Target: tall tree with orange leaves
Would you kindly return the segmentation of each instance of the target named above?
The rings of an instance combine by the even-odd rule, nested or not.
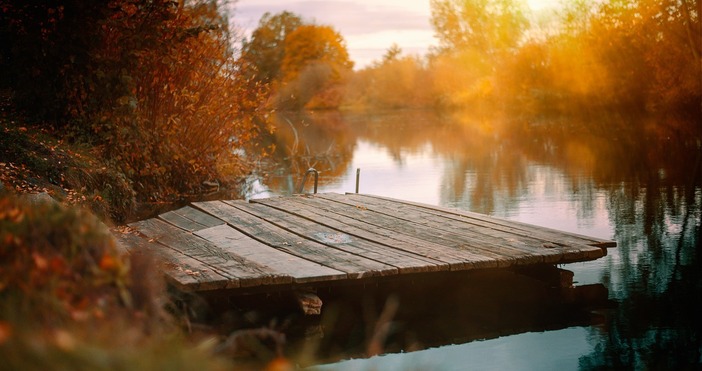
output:
[[[242,40],[242,51],[241,59],[242,63],[251,67],[249,71],[254,80],[266,83],[270,83],[280,78],[281,65],[285,54],[285,40],[288,35],[294,31],[304,23],[300,16],[291,12],[285,11],[274,15],[267,12],[261,17],[258,27],[254,30],[250,38]]]
[[[351,71],[353,64],[349,57],[343,37],[330,26],[304,25],[299,27],[285,38],[285,51],[281,66],[281,75],[276,103],[280,107],[294,109],[307,108],[337,108],[341,101],[341,83],[345,76]]]

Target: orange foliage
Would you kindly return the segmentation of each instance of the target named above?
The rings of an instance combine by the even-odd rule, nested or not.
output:
[[[352,108],[414,108],[427,106],[434,98],[431,86],[432,82],[428,73],[421,60],[415,56],[400,57],[401,50],[394,45],[389,50],[382,63],[377,63],[356,73],[351,79],[346,92],[344,106]]]
[[[275,84],[277,92],[274,100],[277,107],[285,109],[318,108],[337,108],[340,104],[342,95],[340,89],[344,77],[350,72],[353,65],[349,58],[344,41],[341,35],[328,26],[308,25],[303,25],[298,27],[287,36],[284,42],[284,56],[282,60],[280,71],[281,77]]]
[[[343,95],[343,86],[346,77],[351,71],[353,64],[350,60],[343,37],[331,27],[305,23],[300,16],[286,11],[275,15],[266,12],[262,17],[256,30],[252,33],[251,40],[244,40],[240,62],[241,66],[248,69],[245,75],[250,76],[252,80],[264,83],[271,88],[270,104],[279,109],[299,110],[304,108],[315,109],[332,109],[340,106]]]
[[[300,16],[288,11],[284,11],[274,15],[267,12],[262,16],[257,27],[253,32],[249,39],[244,39],[242,43],[241,58],[242,64],[250,67],[248,72],[253,80],[269,83],[280,79],[282,61],[285,55],[285,38],[296,29],[304,23]]]
[[[45,203],[32,206],[16,198],[3,195],[0,199],[0,239],[4,242],[0,248],[0,295],[1,301],[20,300],[18,304],[40,309],[44,317],[34,319],[39,322],[46,320],[50,325],[58,318],[67,318],[75,313],[96,310],[103,311],[113,304],[128,305],[128,293],[121,291],[127,283],[128,264],[120,255],[106,228],[100,225],[97,219],[86,212],[65,209],[57,204]],[[114,302],[122,298],[123,302]]]
[[[286,82],[295,80],[299,75],[305,66],[311,63],[318,63],[330,65],[332,71],[331,79],[338,80],[341,76],[341,72],[345,70],[350,70],[353,66],[353,62],[350,61],[343,37],[330,26],[304,25],[299,27],[285,38],[285,55],[283,59],[281,68],[283,77],[281,81]]]
[[[11,337],[13,333],[13,329],[11,325],[9,323],[2,321],[0,321],[0,346],[1,346],[8,341]]]
[[[228,30],[214,3],[205,2],[191,4],[185,8],[171,9],[163,24],[163,29],[156,45],[138,53],[136,66],[129,76],[131,91],[116,100],[118,110],[114,113],[101,111],[102,122],[96,129],[100,130],[113,121],[117,128],[108,139],[105,149],[111,158],[117,159],[122,170],[138,185],[137,189],[145,198],[158,199],[176,196],[182,193],[198,193],[204,180],[225,180],[217,171],[217,162],[236,162],[233,149],[241,147],[253,138],[255,131],[253,124],[242,117],[241,111],[255,109],[258,102],[251,101],[251,92],[257,88],[248,84],[242,77],[242,71],[232,57]],[[127,27],[107,27],[111,31],[106,39],[111,41],[105,50],[125,53],[125,42],[133,42],[141,33],[131,35],[125,31],[131,30],[129,23],[143,21],[152,15],[143,9],[141,14],[122,10],[124,14],[112,19],[118,22],[127,22]],[[244,164],[240,164],[238,173],[243,172]]]
[[[672,2],[665,0],[615,0],[599,2],[585,0],[567,3],[549,24],[548,29],[529,29],[525,11],[519,2],[510,0],[433,0],[432,5],[432,22],[441,45],[428,56],[426,65],[397,59],[398,50],[389,51],[390,58],[356,73],[348,87],[344,106],[354,108],[390,108],[413,107],[470,108],[487,104],[533,114],[546,111],[570,112],[597,109],[624,109],[630,111],[650,111],[673,112],[702,117],[702,37],[698,31],[702,24],[697,10],[701,9],[699,0]]]
[[[27,46],[19,44],[23,39],[9,38],[22,53],[11,54],[8,63],[23,79],[36,72],[38,76],[57,76],[55,84],[37,88],[36,84],[15,84],[19,99],[29,106],[36,105],[36,91],[55,96],[40,101],[57,108],[48,116],[57,117],[77,137],[98,145],[109,162],[125,176],[141,200],[173,199],[203,191],[202,181],[217,180],[222,184],[246,171],[247,165],[233,154],[235,149],[241,149],[256,136],[257,127],[243,118],[242,111],[256,110],[261,102],[261,88],[244,76],[250,76],[233,56],[233,43],[226,16],[221,14],[218,1],[201,0],[178,2],[167,0],[113,0],[106,2],[80,2],[76,0],[60,0],[63,16],[53,16],[56,24],[35,38],[33,33],[45,23],[43,11],[55,9],[46,4],[33,7],[13,3],[6,8],[10,18],[20,18],[28,12],[38,12],[24,26],[0,30],[1,34],[26,35]],[[232,174],[223,174],[218,171],[217,162],[231,164]],[[53,59],[37,54],[34,49],[42,50]]]

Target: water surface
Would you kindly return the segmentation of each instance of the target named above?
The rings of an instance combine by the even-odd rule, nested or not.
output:
[[[295,115],[280,114],[271,120],[278,130],[268,140],[276,149],[271,159],[250,183],[249,198],[298,193],[303,173],[312,166],[320,171],[319,192],[354,192],[357,172],[360,168],[360,192],[476,212],[615,241],[620,245],[601,260],[563,266],[575,273],[576,285],[604,284],[615,307],[597,310],[591,324],[506,334],[488,340],[454,343],[450,337],[445,343],[404,354],[408,349],[382,356],[333,364],[333,369],[412,369],[463,369],[468,361],[478,369],[562,369],[630,366],[658,368],[676,368],[702,364],[702,274],[699,243],[702,199],[700,176],[700,140],[693,123],[611,114],[591,114],[586,117],[524,118],[514,115],[459,113],[442,115],[421,111],[364,114],[314,113]],[[462,324],[445,314],[447,326]],[[304,190],[310,192],[313,184],[310,180]],[[357,357],[340,352],[339,358]]]

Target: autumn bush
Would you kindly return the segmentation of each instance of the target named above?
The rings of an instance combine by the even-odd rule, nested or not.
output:
[[[141,201],[175,200],[205,191],[204,180],[226,185],[247,172],[249,164],[241,155],[255,156],[257,150],[250,144],[260,128],[247,118],[246,112],[256,111],[261,102],[262,87],[247,77],[245,67],[234,58],[233,41],[224,7],[213,1],[119,0],[86,3],[74,0],[28,3],[3,0],[2,15],[8,26],[0,31],[13,44],[4,51],[3,66],[10,76],[2,79],[13,89],[15,103],[45,125],[62,129],[73,141],[86,142],[98,148],[112,170],[121,173]],[[231,173],[223,174],[224,167]]]
[[[3,195],[0,200],[0,259],[3,263],[0,267],[3,314],[13,313],[22,317],[31,311],[33,320],[39,325],[59,324],[73,318],[80,318],[106,316],[105,310],[116,305],[113,301],[119,300],[123,306],[129,303],[127,264],[120,256],[106,228],[101,228],[97,219],[80,210],[65,209],[57,203],[43,202],[34,206],[13,196]]]
[[[153,199],[163,199],[168,195],[200,192],[204,181],[224,181],[223,175],[218,172],[217,163],[239,162],[239,171],[233,175],[240,175],[246,166],[233,152],[251,141],[257,129],[241,112],[255,110],[258,102],[248,100],[251,86],[241,78],[242,70],[238,68],[231,54],[230,38],[225,21],[211,3],[192,5],[189,11],[176,10],[168,24],[170,29],[158,38],[161,45],[139,55],[139,67],[133,77],[134,88],[131,93],[118,99],[123,115],[106,116],[104,120],[116,122],[119,129],[109,135],[105,148],[109,158],[115,159],[123,171],[134,181],[137,192]],[[115,49],[126,43],[115,38]],[[170,48],[169,52],[164,54],[162,50]]]
[[[415,56],[400,56],[401,50],[395,45],[390,48],[381,61],[374,63],[370,66],[350,76],[341,103],[344,108],[353,109],[394,109],[417,108],[433,108],[438,99],[433,88],[434,83],[430,78],[429,71],[420,58]]]
[[[154,265],[121,255],[107,228],[88,212],[66,207],[53,202],[33,202],[0,192],[0,357],[3,370],[37,369],[224,369],[224,363],[207,352],[187,343],[170,315],[164,311],[166,301],[160,273]]]

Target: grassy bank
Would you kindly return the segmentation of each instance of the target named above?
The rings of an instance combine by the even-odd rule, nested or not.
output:
[[[123,174],[110,166],[107,161],[103,160],[95,149],[86,146],[68,142],[63,135],[49,126],[28,122],[12,105],[8,96],[4,94],[0,99],[0,167],[0,179],[5,189],[19,194],[45,192],[61,203],[87,208],[104,220],[120,222],[130,217],[136,210],[135,193]]]
[[[264,368],[271,359],[239,359],[229,356],[222,347],[227,335],[211,331],[196,335],[185,325],[190,323],[187,313],[182,311],[162,280],[158,263],[141,254],[123,255],[106,224],[116,224],[134,217],[140,208],[135,192],[128,178],[101,156],[101,152],[88,145],[69,140],[67,136],[49,126],[30,122],[14,109],[7,96],[3,95],[0,105],[0,357],[3,369],[15,370],[36,369],[143,369],[212,370],[241,368],[242,364],[254,369]]]

